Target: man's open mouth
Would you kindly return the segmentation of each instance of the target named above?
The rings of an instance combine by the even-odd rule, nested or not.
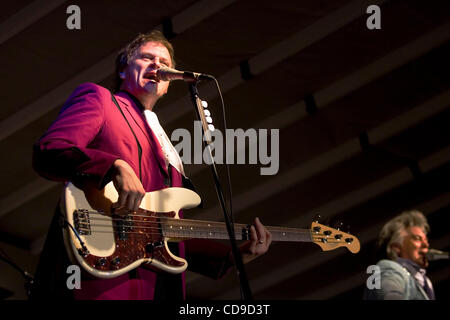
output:
[[[147,79],[151,80],[155,82],[159,82],[159,80],[155,72],[150,72],[145,74],[144,73],[144,78]]]

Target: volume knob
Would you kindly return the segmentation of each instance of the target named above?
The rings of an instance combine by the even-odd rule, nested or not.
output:
[[[112,259],[111,262],[112,265],[117,267],[120,263],[120,258],[118,257],[116,257]]]

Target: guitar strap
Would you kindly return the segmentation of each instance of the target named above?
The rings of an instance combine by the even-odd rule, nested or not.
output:
[[[142,156],[142,148],[137,138],[135,133],[127,119],[124,114],[116,99],[112,93],[111,92],[111,96],[114,103],[120,112],[127,123],[136,141],[138,149],[139,161],[139,178],[142,182],[141,160]]]

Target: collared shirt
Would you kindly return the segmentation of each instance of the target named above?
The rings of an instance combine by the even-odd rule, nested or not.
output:
[[[185,176],[183,165],[180,157],[178,153],[174,147],[171,141],[160,124],[157,116],[154,112],[145,109],[141,102],[134,95],[129,92],[125,90],[120,90],[129,95],[143,113],[149,126],[158,140],[164,154],[166,167],[167,167],[169,163],[175,168],[184,176]]]
[[[433,286],[430,279],[426,276],[426,269],[421,267],[416,263],[411,260],[398,257],[395,262],[397,262],[409,271],[410,273],[425,291],[428,295],[430,299],[434,299],[434,293]]]
[[[181,174],[185,175],[183,165],[180,157],[164,130],[161,126],[158,119],[157,115],[153,112],[149,110],[144,110],[144,115],[150,127],[154,133],[163,151],[164,157],[165,155],[166,167],[170,163],[173,167],[177,169]]]

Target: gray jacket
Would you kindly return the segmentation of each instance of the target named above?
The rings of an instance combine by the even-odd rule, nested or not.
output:
[[[364,294],[364,299],[367,300],[430,300],[424,290],[407,269],[395,261],[389,260],[380,260],[377,265],[380,269],[380,273],[381,289],[369,289],[366,287]]]

